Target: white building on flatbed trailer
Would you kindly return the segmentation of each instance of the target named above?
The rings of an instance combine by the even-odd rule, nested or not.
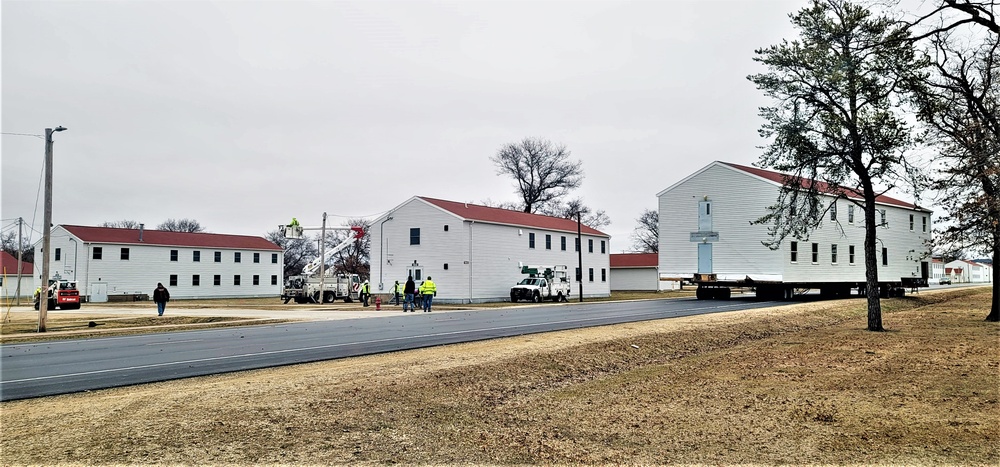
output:
[[[575,273],[582,256],[583,297],[605,297],[610,295],[609,235],[592,228],[581,225],[582,255],[577,251],[577,223],[573,220],[425,197],[413,197],[372,222],[371,230],[371,280],[373,293],[390,293],[396,280],[403,284],[410,274],[417,283],[431,276],[438,290],[437,302],[466,303],[509,300],[510,288],[526,276],[522,274],[519,264],[547,267],[557,265],[567,265],[571,275],[573,298],[579,295],[579,286]]]
[[[81,295],[93,302],[116,300],[114,296],[150,294],[159,282],[170,290],[171,299],[233,298],[242,297],[277,297],[281,294],[283,266],[283,249],[262,237],[205,233],[195,233],[66,225],[58,225],[52,229],[50,240],[50,278],[58,274],[62,279],[77,280]],[[41,258],[41,240],[35,244],[35,258]],[[35,271],[38,278],[42,272],[39,266]]]
[[[829,196],[824,199],[825,207],[836,200],[836,208],[829,211],[820,227],[812,232],[808,239],[786,238],[775,251],[761,243],[769,240],[768,225],[752,224],[755,220],[767,214],[767,207],[775,204],[785,176],[773,171],[716,161],[658,193],[659,207],[659,262],[661,279],[690,279],[696,274],[714,274],[717,280],[776,285],[779,294],[788,290],[787,286],[825,288],[829,286],[841,293],[846,283],[854,287],[865,282],[863,212],[850,201]],[[884,195],[876,198],[878,244],[876,253],[880,283],[898,283],[931,277],[931,261],[927,244],[931,234],[931,211]]]

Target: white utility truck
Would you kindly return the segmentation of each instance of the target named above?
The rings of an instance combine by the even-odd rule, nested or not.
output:
[[[355,233],[333,248],[325,251],[318,257],[309,262],[303,269],[301,274],[286,278],[281,297],[285,304],[293,300],[297,303],[331,303],[339,299],[349,303],[358,298],[362,282],[360,276],[356,274],[335,274],[332,269],[327,269],[323,266],[337,253],[345,249],[364,235],[363,230],[359,227],[340,228],[336,227],[325,227],[325,213],[324,215],[324,236],[326,230],[351,230]],[[301,238],[304,229],[294,220],[293,223],[279,228],[286,238]]]
[[[538,303],[545,299],[565,302],[571,291],[571,285],[567,266],[562,265],[542,267],[521,265],[521,273],[530,275],[516,285],[511,288],[510,295],[511,302],[522,300]]]

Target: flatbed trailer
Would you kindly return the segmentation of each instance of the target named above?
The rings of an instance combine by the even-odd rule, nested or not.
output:
[[[767,300],[789,300],[809,290],[819,290],[821,297],[830,298],[846,298],[851,296],[852,290],[856,290],[858,296],[865,296],[867,285],[866,281],[802,282],[791,282],[772,280],[755,280],[749,276],[739,279],[719,279],[717,274],[695,273],[690,282],[697,286],[696,295],[698,300],[715,299],[730,299],[733,289],[753,289],[758,299]],[[910,277],[892,281],[878,281],[880,297],[903,297],[907,288],[914,290],[919,287],[927,287],[929,283],[927,278],[919,277]]]

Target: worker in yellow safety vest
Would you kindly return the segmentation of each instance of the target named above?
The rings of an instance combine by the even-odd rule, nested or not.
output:
[[[365,280],[361,287],[360,292],[361,298],[364,307],[369,307],[370,288],[369,281]]]
[[[403,292],[403,287],[399,281],[395,281],[393,289],[393,298],[396,306],[400,304],[400,298]]]
[[[432,302],[433,297],[436,296],[436,284],[431,280],[431,276],[428,276],[426,280],[420,285],[420,292],[422,297],[423,311],[426,312],[431,312]]]

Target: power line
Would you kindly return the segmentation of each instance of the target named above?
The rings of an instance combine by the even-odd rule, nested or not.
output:
[[[34,134],[28,134],[14,133],[4,132],[1,134],[8,135],[25,136],[29,136],[38,137],[36,138],[44,139],[44,135]]]

